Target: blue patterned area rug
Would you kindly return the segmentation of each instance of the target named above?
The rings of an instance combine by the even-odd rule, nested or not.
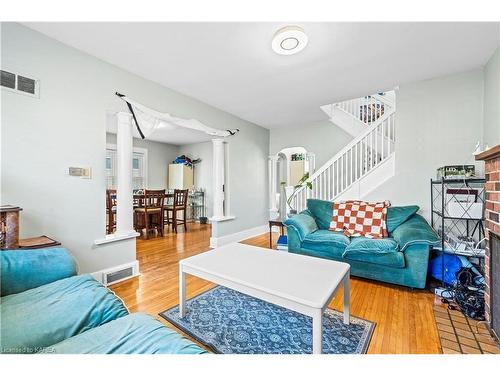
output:
[[[312,318],[221,286],[218,286],[187,301],[187,315],[183,318],[179,317],[177,306],[158,314],[192,337],[211,348],[215,353],[232,354],[312,354]],[[344,325],[342,313],[327,308],[323,321],[323,354],[355,354],[366,353],[376,323],[351,316],[351,325]]]

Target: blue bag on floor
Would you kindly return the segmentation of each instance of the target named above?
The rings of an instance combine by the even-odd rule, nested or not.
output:
[[[451,285],[455,285],[457,278],[457,273],[462,267],[462,263],[459,257],[455,255],[451,254],[445,254],[441,253],[429,262],[429,272],[431,276],[438,280],[443,281],[444,278],[444,284]],[[442,271],[443,258],[444,260],[444,276]]]

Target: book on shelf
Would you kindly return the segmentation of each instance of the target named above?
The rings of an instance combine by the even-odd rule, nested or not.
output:
[[[280,250],[288,250],[288,245],[287,236],[285,235],[280,235],[277,242],[277,249]]]

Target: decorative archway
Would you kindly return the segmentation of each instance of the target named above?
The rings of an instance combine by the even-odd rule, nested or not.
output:
[[[315,170],[315,155],[309,152],[302,146],[286,147],[274,155],[269,155],[269,219],[275,219],[286,216],[286,204],[287,194],[284,190],[293,191],[293,185],[306,173],[312,174]],[[295,178],[291,170],[292,155],[303,155],[304,168],[299,178]],[[281,189],[284,184],[285,189]]]

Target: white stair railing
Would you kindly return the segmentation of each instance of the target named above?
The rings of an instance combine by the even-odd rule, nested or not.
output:
[[[313,185],[312,191],[304,186],[296,191],[292,198],[292,206],[299,212],[305,209],[308,197],[332,201],[375,168],[389,158],[394,152],[395,130],[395,107],[374,119],[370,126],[335,155],[312,175],[308,179]],[[351,108],[349,103],[346,108]]]
[[[394,110],[394,103],[393,103],[382,95],[376,94],[364,97],[348,100],[330,105],[341,110],[354,117],[367,126],[376,124],[374,123],[385,114]]]

